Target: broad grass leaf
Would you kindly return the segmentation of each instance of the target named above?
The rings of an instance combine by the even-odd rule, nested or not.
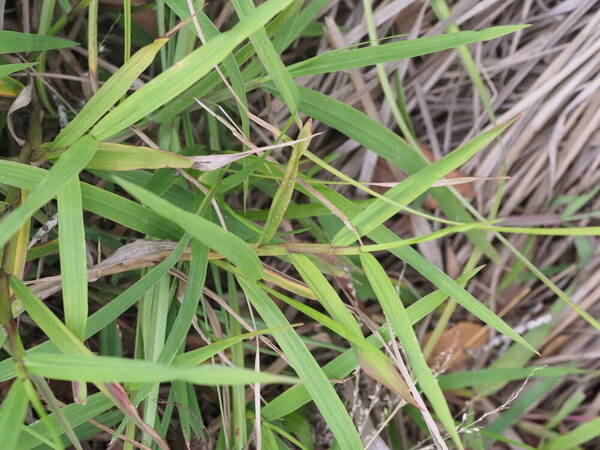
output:
[[[40,34],[33,34],[4,30],[0,30],[0,54],[23,52],[44,51],[70,47],[77,45],[74,41],[52,36]]]
[[[89,355],[74,355],[35,353],[25,356],[24,361],[29,372],[43,377],[60,380],[102,383],[114,382],[133,383],[152,383],[169,382],[178,380],[201,385],[227,385],[261,383],[296,383],[296,378],[239,368],[233,368],[211,364],[191,367],[166,365],[145,360]]]

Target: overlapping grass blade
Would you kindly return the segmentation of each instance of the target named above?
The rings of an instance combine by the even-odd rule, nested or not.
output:
[[[351,344],[356,353],[358,361],[367,374],[401,396],[409,403],[415,402],[406,383],[396,369],[382,352],[365,339],[357,321],[345,305],[319,269],[307,255],[293,254],[290,259],[297,271],[315,294],[318,300],[332,318],[345,328],[350,335],[354,337]]]
[[[354,425],[341,401],[321,368],[295,331],[290,326],[284,315],[263,290],[239,276],[238,281],[250,301],[268,327],[287,327],[279,331],[272,331],[274,337],[286,356],[290,364],[303,382],[303,386],[318,408],[322,416],[329,426],[341,448],[355,449],[362,448],[362,443]]]
[[[172,253],[162,262],[147,273],[146,275],[89,317],[86,330],[86,339],[91,337],[107,326],[116,319],[139,300],[142,295],[159,281],[175,264],[181,256],[188,242],[188,239],[182,239]],[[15,376],[14,367],[11,360],[0,361],[0,380],[5,381]],[[56,343],[52,341],[47,341],[32,348],[26,351],[26,354],[39,352],[44,353],[49,353],[53,351],[59,351]],[[28,289],[22,286],[20,291],[22,295],[27,295],[29,299],[32,295]],[[55,325],[60,329],[63,325],[61,323]],[[33,296],[32,305],[37,305]],[[76,352],[80,347],[71,349]]]
[[[532,352],[537,353],[535,349],[522,337],[500,318],[447,275],[411,247],[402,247],[388,250],[393,254],[411,266],[444,292],[485,323],[506,335]],[[360,207],[330,189],[320,188],[322,194],[335,204],[350,218],[356,217],[361,211]],[[397,235],[381,224],[379,227],[370,232],[367,236],[377,243],[381,244],[397,240]]]
[[[27,369],[30,373],[48,378],[60,380],[100,383],[116,382],[133,383],[158,383],[178,380],[203,385],[225,385],[263,383],[294,383],[298,380],[293,377],[272,374],[245,369],[214,365],[205,365],[192,367],[180,366],[173,366],[142,360],[102,356],[32,353],[24,358]]]
[[[71,47],[78,44],[73,41],[48,35],[38,34],[33,34],[4,30],[0,30],[0,54],[21,52],[44,51]]]
[[[32,189],[25,202],[7,216],[0,221],[0,247],[4,245],[35,212],[49,201],[77,174],[83,169],[95,153],[97,147],[97,143],[92,137],[85,137],[81,139],[67,151],[47,173],[47,175]]]
[[[73,428],[75,428],[90,419],[94,419],[112,407],[113,403],[101,392],[88,396],[86,405],[75,403],[68,404],[62,408],[62,412]],[[13,447],[16,450],[28,450],[39,446],[41,442],[35,436],[39,436],[48,437],[45,423],[39,420],[24,427],[24,431],[20,436],[18,444]],[[48,419],[58,427],[58,423],[54,414],[49,414]]]
[[[15,448],[19,440],[21,434],[20,430],[25,418],[29,401],[24,385],[24,381],[19,379],[14,382],[10,388],[8,394],[1,404],[0,413],[0,436],[2,436],[2,445],[10,449]]]
[[[262,411],[263,416],[268,420],[276,420],[291,413],[310,401],[310,396],[304,385],[298,385],[290,388],[265,405]],[[415,303],[407,308],[407,314],[412,325],[416,323],[432,312],[446,299],[446,295],[440,289],[425,296]],[[323,366],[323,370],[329,378],[342,379],[348,376],[359,365],[353,350],[348,350]],[[461,286],[479,272],[480,267],[462,276],[456,280]],[[390,335],[386,324],[378,330],[384,339],[389,339]],[[382,346],[381,341],[375,336],[370,336],[367,340],[378,347]]]
[[[144,234],[164,239],[178,239],[182,234],[182,230],[172,222],[164,219],[153,211],[123,197],[89,184],[81,182],[82,199],[83,209],[123,225]],[[48,171],[40,168],[5,160],[0,160],[0,182],[6,184],[28,190],[34,190],[48,175]]]
[[[100,141],[116,134],[176,97],[204,76],[216,65],[225,59],[242,41],[265,25],[273,16],[285,8],[292,0],[268,0],[254,10],[253,15],[242,20],[230,30],[219,35],[212,39],[203,46],[189,54],[173,66],[163,72],[134,93],[101,120],[91,131]]]
[[[248,37],[251,42],[264,67],[277,87],[291,112],[296,113],[299,96],[297,87],[291,76],[281,60],[278,53],[274,48],[265,30],[259,29]],[[252,17],[255,12],[254,2],[251,0],[231,0],[241,20]],[[286,5],[291,3],[291,0]]]
[[[424,357],[408,316],[402,302],[384,270],[372,254],[362,254],[360,258],[362,266],[389,323],[407,355],[413,369],[415,377],[419,385],[431,403],[436,414],[458,448],[463,448],[458,432],[448,405],[440,388]]]
[[[445,156],[441,159],[423,168],[385,193],[386,197],[401,205],[407,205],[421,195],[437,181],[466,162],[473,156],[484,148],[507,128],[513,122],[508,122],[478,136],[468,143]],[[392,203],[377,199],[355,217],[352,222],[358,232],[362,235],[366,234],[375,229],[399,211],[398,207]],[[356,235],[344,226],[332,240],[332,245],[348,245],[356,240]]]
[[[465,31],[454,33],[381,44],[375,47],[369,47],[354,49],[343,49],[327,52],[288,66],[288,70],[292,76],[299,77],[340,71],[429,54],[468,44],[494,39],[515,32],[527,26],[524,25],[510,25],[493,27],[478,31]]]
[[[337,100],[307,88],[299,87],[300,93],[300,99],[299,110],[309,116],[326,124],[368,148],[409,174],[413,174],[420,170],[428,164],[423,155],[409,145],[397,135],[363,113]],[[448,189],[442,188],[432,190],[432,195],[446,215],[451,219],[463,222],[472,222],[472,217]],[[498,256],[497,252],[487,240],[483,231],[473,230],[465,233],[469,238],[482,252],[493,260],[497,260]],[[362,124],[358,128],[355,124]]]
[[[121,98],[127,93],[133,83],[139,76],[151,63],[157,53],[168,40],[164,38],[160,38],[139,50],[107,80],[76,116],[59,134],[50,145],[55,148],[61,148],[70,146],[85,133]]]
[[[262,276],[262,266],[259,259],[247,244],[234,234],[228,232],[211,222],[197,215],[183,210],[145,189],[119,178],[118,183],[131,194],[143,202],[161,216],[176,223],[183,229],[200,242],[217,251],[234,263],[245,275],[248,279],[256,280]]]

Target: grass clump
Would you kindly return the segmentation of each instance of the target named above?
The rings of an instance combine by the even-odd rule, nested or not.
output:
[[[538,11],[512,2],[496,11],[462,10],[444,1],[331,2],[322,0],[140,1],[27,1],[18,6],[2,5],[5,31],[0,31],[0,89],[4,146],[0,161],[0,192],[2,196],[0,298],[0,378],[4,383],[0,432],[9,448],[106,448],[111,441],[125,448],[342,448],[488,448],[499,445],[548,449],[593,447],[598,435],[597,363],[582,349],[598,340],[597,189],[570,173],[581,169],[597,176],[597,160],[576,134],[591,137],[594,116],[593,76],[600,68],[589,45],[598,16],[584,6]],[[575,57],[560,71],[542,55],[557,53],[564,62],[581,46],[590,60]],[[547,34],[560,14],[567,17],[551,39]],[[546,158],[539,143],[547,139],[551,150]],[[571,323],[587,331],[579,335],[567,329]],[[561,111],[554,108],[558,97],[569,104]],[[566,89],[577,82],[589,87]]]

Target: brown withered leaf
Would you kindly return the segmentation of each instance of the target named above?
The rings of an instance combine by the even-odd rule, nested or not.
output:
[[[437,343],[429,358],[430,367],[437,371],[452,372],[461,369],[471,358],[466,350],[474,350],[482,347],[489,341],[489,332],[485,330],[485,326],[471,322],[463,321],[443,331],[440,338]],[[431,333],[427,333],[425,343],[429,340]]]

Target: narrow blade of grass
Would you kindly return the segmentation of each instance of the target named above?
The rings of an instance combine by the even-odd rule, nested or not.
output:
[[[0,54],[23,52],[44,51],[70,47],[77,45],[74,41],[47,35],[39,34],[32,34],[12,31],[0,30]]]
[[[423,168],[385,193],[386,197],[401,205],[407,205],[418,197],[433,185],[436,181],[466,162],[478,152],[482,150],[508,127],[512,121],[501,125],[475,138],[468,143],[450,153],[441,159]],[[352,223],[360,234],[364,235],[375,229],[398,212],[398,206],[378,199],[352,219]],[[356,235],[344,226],[332,240],[332,245],[348,245],[356,240]]]
[[[375,257],[369,254],[362,254],[360,257],[362,266],[369,282],[373,289],[394,332],[406,353],[413,369],[419,385],[431,403],[436,414],[458,448],[463,448],[450,410],[438,383],[426,362],[406,311],[388,276]]]
[[[0,78],[3,78],[15,72],[20,71],[33,66],[37,64],[36,62],[32,63],[24,63],[8,64],[4,64],[0,65]]]
[[[29,401],[25,388],[23,380],[16,380],[11,386],[7,396],[3,401],[0,410],[0,436],[2,436],[2,445],[9,449],[15,448],[19,441],[21,427],[24,421]]]
[[[515,32],[527,26],[521,25],[509,25],[488,28],[480,31],[465,31],[461,32],[381,44],[375,47],[369,47],[354,49],[343,49],[327,52],[317,56],[303,60],[288,67],[289,72],[295,77],[321,74],[346,70],[402,59],[415,57],[437,52],[464,45],[494,39]]]
[[[544,450],[567,450],[576,447],[600,436],[600,416],[577,427],[573,430],[567,433],[553,439],[546,443],[542,448]]]
[[[273,198],[267,219],[261,235],[259,239],[259,244],[265,244],[270,242],[273,238],[284,216],[286,210],[289,204],[295,188],[295,181],[298,171],[300,159],[305,150],[308,148],[310,141],[306,140],[298,143],[294,146],[278,189]],[[308,138],[311,134],[312,126],[312,122],[309,120],[302,129],[297,139]]]

